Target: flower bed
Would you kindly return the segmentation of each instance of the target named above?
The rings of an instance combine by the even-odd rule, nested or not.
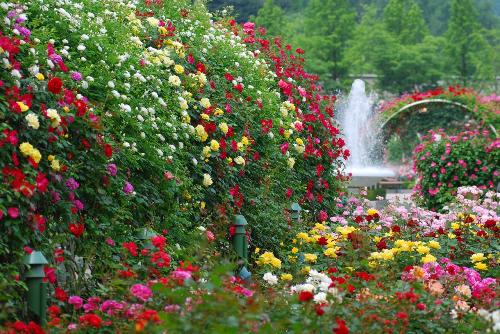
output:
[[[441,214],[415,207],[405,207],[393,202],[384,212],[366,208],[363,200],[351,198],[344,204],[337,203],[345,212],[322,223],[311,223],[310,230],[300,229],[281,245],[285,255],[280,258],[265,250],[255,249],[254,284],[245,284],[228,273],[229,267],[219,265],[224,261],[214,248],[197,247],[198,257],[187,256],[194,262],[179,262],[173,270],[151,263],[155,253],[165,248],[165,237],[152,237],[153,248],[148,250],[133,242],[121,245],[108,245],[128,270],[115,268],[115,278],[111,277],[105,293],[84,297],[61,294],[50,308],[49,332],[99,332],[134,331],[151,333],[168,331],[183,332],[203,331],[216,332],[312,332],[355,333],[368,331],[377,333],[412,332],[485,332],[492,329],[498,330],[498,266],[495,254],[499,230],[497,213],[500,194],[469,187],[459,189],[458,201],[451,204],[449,212]],[[191,233],[193,240],[204,245],[205,233]],[[188,255],[172,249],[173,262]],[[28,325],[19,322],[10,324],[8,328],[23,328]]]

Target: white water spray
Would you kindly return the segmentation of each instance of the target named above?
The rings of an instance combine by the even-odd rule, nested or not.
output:
[[[343,131],[347,147],[350,151],[351,155],[347,163],[347,172],[352,174],[353,178],[350,185],[354,187],[369,186],[374,185],[382,178],[394,176],[394,173],[390,169],[381,167],[373,153],[381,150],[376,150],[376,146],[382,144],[377,140],[378,130],[373,119],[373,111],[374,97],[366,94],[364,80],[356,79],[353,83],[345,106],[342,111],[340,119],[340,124]]]

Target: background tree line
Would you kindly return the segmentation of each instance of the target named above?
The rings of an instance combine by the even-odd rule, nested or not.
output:
[[[496,76],[500,74],[500,1],[487,0],[273,0],[213,0],[209,5],[214,9],[232,5],[239,21],[253,20],[267,28],[268,34],[285,38],[287,42],[306,50],[308,70],[321,75],[324,85],[331,89],[343,89],[352,82],[352,77],[368,73],[377,75],[377,88],[383,91],[397,94],[418,89],[427,89],[438,85],[457,84],[472,86],[487,92],[497,90]]]

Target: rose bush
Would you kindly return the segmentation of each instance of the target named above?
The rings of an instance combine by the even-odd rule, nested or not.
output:
[[[33,249],[42,250],[50,261],[46,271],[54,296],[64,297],[65,293],[92,291],[106,277],[112,255],[102,244],[130,242],[138,229],[147,226],[169,235],[171,242],[184,247],[191,242],[188,231],[201,224],[223,249],[227,249],[233,213],[243,212],[251,222],[252,243],[278,250],[279,240],[288,232],[289,224],[283,217],[293,201],[299,201],[317,220],[325,216],[342,183],[340,158],[349,155],[331,118],[335,97],[324,96],[314,77],[304,72],[302,50],[264,39],[265,31],[249,23],[239,27],[230,18],[220,17],[214,22],[203,5],[182,1],[133,3],[116,1],[96,1],[67,2],[38,0],[24,4],[2,3],[2,60],[8,71],[2,72],[2,91],[3,96],[1,148],[2,185],[1,220],[8,232],[2,236],[2,261],[7,269],[1,281],[19,298],[18,280],[22,275],[21,257]],[[159,254],[159,260],[166,262],[164,254]]]
[[[483,189],[496,189],[497,185],[500,180],[498,167],[500,163],[500,141],[492,137],[488,130],[471,130],[462,132],[455,135],[450,135],[442,131],[431,131],[415,149],[414,158],[414,169],[417,176],[417,181],[415,188],[420,203],[430,208],[439,209],[444,206],[457,195],[457,188],[461,186],[477,186]]]

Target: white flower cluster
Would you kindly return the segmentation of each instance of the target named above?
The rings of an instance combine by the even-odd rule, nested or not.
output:
[[[314,299],[315,302],[321,304],[328,303],[327,297],[330,295],[334,298],[339,302],[341,302],[342,298],[338,290],[334,287],[330,287],[332,280],[325,274],[317,271],[312,268],[309,273],[305,283],[292,286],[290,291],[293,293],[299,293],[305,291],[307,291],[315,294]]]

